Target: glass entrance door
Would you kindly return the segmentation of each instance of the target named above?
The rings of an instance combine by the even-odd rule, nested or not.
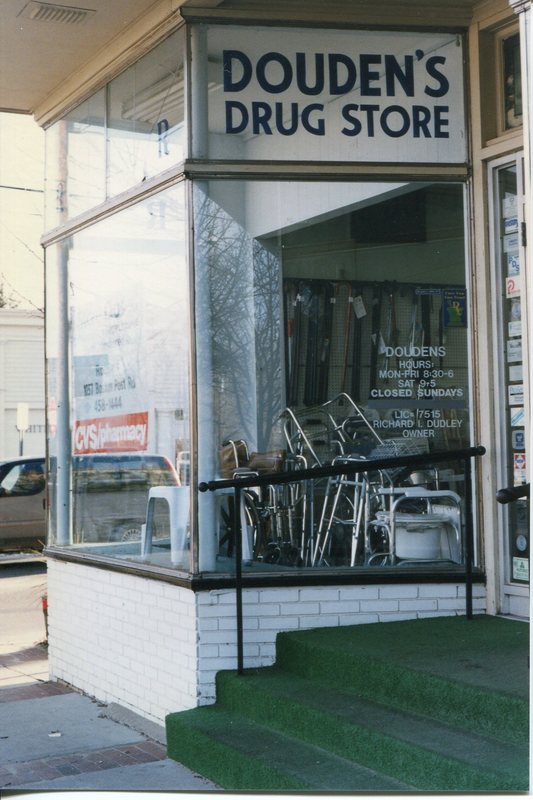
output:
[[[499,432],[499,461],[498,488],[517,487],[527,482],[527,355],[525,269],[525,235],[523,217],[522,156],[501,160],[491,166],[493,201],[493,281],[495,308],[495,365],[497,372],[496,406],[498,415],[496,428]],[[504,613],[527,614],[529,575],[529,512],[527,498],[522,498],[499,507],[500,540],[502,544],[503,575],[501,609]]]

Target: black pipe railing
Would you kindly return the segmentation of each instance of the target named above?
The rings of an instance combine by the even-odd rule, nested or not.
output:
[[[506,504],[514,502],[519,499],[524,498],[529,499],[530,495],[530,483],[526,483],[518,486],[507,487],[498,490],[496,496],[497,501],[501,504]]]
[[[234,488],[234,499],[233,532],[235,548],[236,568],[235,576],[236,590],[237,652],[238,674],[243,673],[242,552],[241,524],[240,517],[241,491],[246,488],[271,485],[277,485],[344,475],[351,475],[395,468],[421,466],[452,461],[464,461],[465,497],[465,577],[466,615],[468,619],[472,619],[473,565],[474,544],[471,459],[486,454],[486,449],[482,446],[466,448],[422,454],[358,460],[348,458],[339,460],[334,464],[290,471],[258,475],[239,475],[231,479],[212,480],[200,483],[198,488],[200,492],[214,491],[230,488]]]

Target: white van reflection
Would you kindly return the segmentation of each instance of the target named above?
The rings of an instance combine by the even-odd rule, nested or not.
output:
[[[34,550],[42,550],[46,539],[45,505],[45,482],[44,457],[14,459],[0,462],[0,550],[16,551],[25,549]]]
[[[72,497],[73,543],[121,542],[141,540],[141,526],[145,521],[149,489],[154,486],[180,486],[179,477],[170,460],[163,455],[125,454],[99,454],[72,457]],[[46,542],[46,506],[45,457],[22,458],[0,461],[0,550],[9,551],[28,549],[41,550]],[[168,514],[156,507],[154,539],[168,535]],[[53,518],[54,512],[55,458],[51,458],[49,495]]]

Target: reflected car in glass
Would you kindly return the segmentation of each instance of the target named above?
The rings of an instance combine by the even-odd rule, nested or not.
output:
[[[14,459],[0,461],[0,550],[42,549],[46,540],[46,522],[45,499],[46,494],[45,473],[45,459],[41,457],[22,457]]]
[[[165,456],[122,453],[118,454],[99,454],[72,457],[73,524],[73,542],[109,542],[139,540],[141,535],[141,527],[145,520],[149,489],[154,486],[177,486],[180,482],[176,470]],[[46,486],[44,457],[22,457],[0,462],[0,550],[9,551],[32,549],[42,550],[46,540]],[[53,505],[54,458],[52,459],[50,497]]]
[[[164,455],[122,454],[96,454],[73,457],[72,492],[73,534],[74,544],[136,541],[141,539],[141,526],[145,522],[148,498],[150,488],[158,486],[180,486],[179,476],[171,463]],[[156,513],[156,537],[157,529],[163,522],[161,513]]]

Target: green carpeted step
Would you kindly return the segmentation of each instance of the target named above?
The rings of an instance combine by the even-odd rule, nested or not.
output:
[[[332,754],[320,747],[314,746],[257,724],[241,716],[228,713],[214,705],[168,715],[166,719],[168,755],[214,782],[227,791],[262,792],[284,791],[365,792],[404,792],[413,789],[409,785]]]
[[[261,724],[316,745],[321,745],[337,755],[393,776],[422,790],[433,791],[524,791],[528,785],[528,749],[523,745],[510,744],[456,729],[428,717],[395,710],[352,695],[272,668],[245,672],[244,677],[225,671],[217,676],[217,701],[220,706],[236,714],[246,715]]]
[[[400,709],[428,715],[457,727],[521,745],[528,739],[529,728],[528,675],[528,625],[493,617],[477,617],[472,620],[453,617],[282,633],[278,635],[276,665],[287,672],[308,678],[328,686],[332,685],[371,700]]]

